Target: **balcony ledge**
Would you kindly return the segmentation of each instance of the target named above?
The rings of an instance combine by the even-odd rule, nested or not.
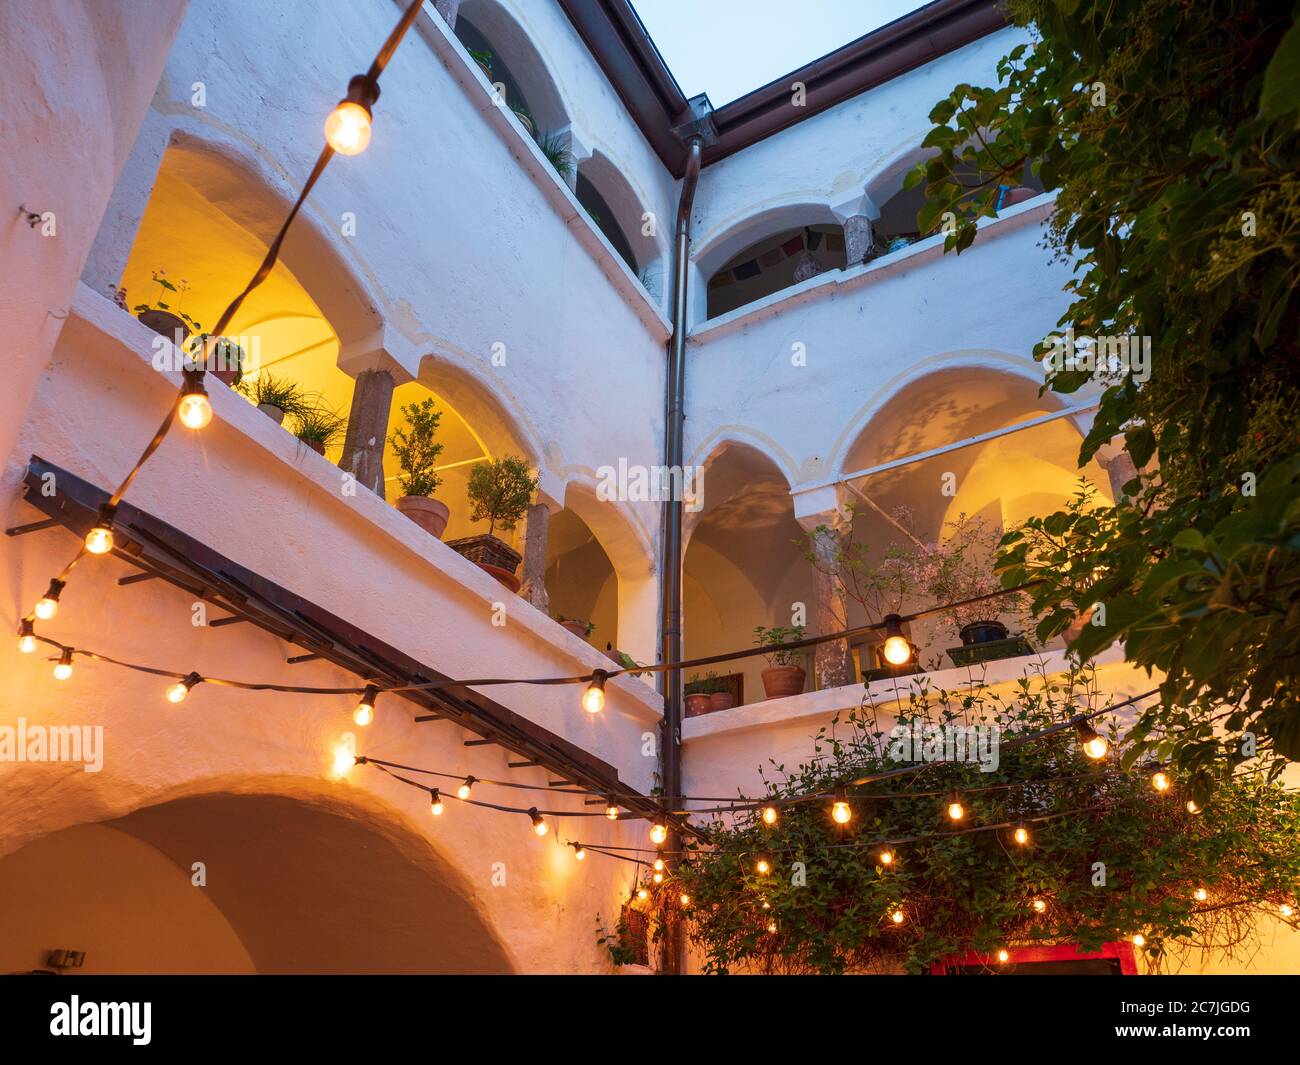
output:
[[[360,487],[352,497],[339,492],[340,468],[295,438],[209,374],[206,382],[215,419],[237,430],[283,468],[286,478],[300,478],[314,488],[321,504],[348,508],[367,521],[376,531],[485,602],[484,618],[488,617],[492,603],[512,597],[494,578],[424,531],[371,491]],[[104,358],[120,357],[125,381],[139,380],[141,374],[160,374],[152,365],[156,335],[111,301],[80,282],[64,330],[87,330],[87,338]],[[515,595],[510,610],[510,622],[553,651],[556,661],[555,674],[570,675],[610,666],[609,658]],[[654,722],[662,718],[662,699],[652,687],[637,678],[617,677],[608,683],[621,694],[616,706],[641,722]],[[179,372],[167,371],[160,373],[179,388],[181,378]],[[504,676],[512,675],[508,662],[501,666]],[[152,426],[155,414],[149,413],[143,420]],[[574,705],[580,693],[575,685]],[[301,493],[286,493],[288,499]]]
[[[688,335],[692,343],[703,343],[747,327],[776,314],[785,313],[798,306],[830,297],[842,290],[851,291],[879,282],[898,273],[943,258],[944,236],[935,234],[901,250],[844,270],[831,270],[696,325]],[[1010,207],[994,218],[978,220],[979,237],[966,254],[978,249],[981,241],[1004,236],[1028,225],[1041,224],[1050,216],[1057,194],[1050,192]]]
[[[802,721],[818,728],[834,712],[860,706],[868,694],[877,707],[888,707],[906,700],[913,683],[923,684],[933,691],[954,691],[976,686],[986,687],[1014,682],[1027,673],[1052,675],[1064,672],[1067,667],[1067,653],[1063,649],[1045,651],[1030,655],[992,661],[976,667],[956,667],[874,682],[866,686],[858,683],[753,703],[687,719],[683,723],[683,742]],[[1094,660],[1099,667],[1124,663],[1123,648],[1112,646]]]

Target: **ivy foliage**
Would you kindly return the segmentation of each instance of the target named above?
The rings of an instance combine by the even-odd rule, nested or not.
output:
[[[975,242],[978,220],[994,215],[998,185],[1019,184],[1028,166],[1057,197],[1047,240],[1074,272],[1066,287],[1072,302],[1055,327],[1085,337],[1150,337],[1151,360],[1146,371],[1123,359],[1045,361],[1045,388],[1100,396],[1099,410],[1079,456],[1081,466],[1121,434],[1136,471],[1117,504],[1065,508],[1007,536],[999,566],[1006,587],[1039,577],[1033,598],[1041,639],[1060,633],[1079,615],[1097,607],[1072,646],[1088,657],[1119,641],[1129,661],[1163,675],[1162,698],[1138,722],[1131,756],[1166,754],[1202,797],[1255,755],[1279,771],[1286,760],[1300,760],[1300,343],[1295,289],[1300,273],[1300,29],[1289,6],[1265,0],[1012,0],[1011,17],[1033,35],[999,62],[994,87],[960,85],[934,107],[925,144],[936,152],[907,179],[926,188],[920,227],[946,230],[945,249],[959,253]]]
[[[759,809],[718,816],[707,835],[661,888],[647,882],[663,921],[676,907],[709,972],[819,973],[921,971],[948,957],[1026,945],[1074,944],[1088,950],[1141,933],[1150,960],[1162,966],[1189,949],[1250,950],[1259,913],[1279,914],[1300,881],[1300,801],[1256,772],[1243,772],[1220,786],[1212,802],[1194,815],[1178,782],[1161,794],[1152,787],[1152,767],[1125,771],[1118,746],[1100,763],[1081,753],[1073,728],[1017,746],[1016,738],[1072,719],[1099,698],[1090,671],[1073,671],[1061,681],[1026,676],[1005,697],[983,687],[955,694],[914,686],[898,722],[905,726],[983,725],[1001,729],[997,768],[985,773],[977,761],[925,762],[921,771],[846,788],[853,818],[842,826],[830,816],[831,798],[850,781],[916,764],[922,751],[897,748],[867,703],[818,735],[811,760],[793,769],[772,765],[771,797],[821,796],[813,801],[784,804],[776,824],[766,824]],[[954,789],[966,811],[960,823],[945,816]],[[1020,824],[1030,833],[1027,845],[1014,840]]]

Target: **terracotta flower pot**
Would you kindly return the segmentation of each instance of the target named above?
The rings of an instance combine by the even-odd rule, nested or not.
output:
[[[564,628],[579,638],[585,640],[587,637],[587,626],[585,622],[571,619],[565,619],[558,622]]]
[[[399,497],[396,503],[397,509],[435,538],[441,538],[449,517],[449,507],[439,500],[423,496],[408,496]]]
[[[482,562],[478,562],[475,564],[491,575],[500,583],[513,593],[517,593],[521,586],[521,581],[513,571]]]
[[[1011,189],[1005,194],[1001,206],[1004,209],[1010,206],[1035,198],[1039,193],[1031,187],[1025,186],[1018,186]]]
[[[483,566],[490,566],[514,574],[522,560],[522,556],[502,540],[492,535],[479,535],[448,541],[448,546],[469,560]]]
[[[712,697],[708,694],[696,693],[686,695],[685,700],[686,707],[685,712],[687,717],[698,716],[710,712]]]
[[[317,440],[304,439],[299,438],[304,444],[317,453],[323,456],[325,452],[325,447],[323,443]]]
[[[800,666],[777,666],[762,671],[761,675],[766,695],[769,699],[793,696],[803,692],[807,672]]]
[[[729,691],[713,693],[709,696],[709,711],[714,712],[729,709],[734,706],[734,699],[731,693]]]
[[[177,335],[179,332],[181,344],[189,337],[190,331],[184,320],[178,316],[167,311],[154,309],[140,312],[137,316],[138,320],[148,328],[160,335],[177,342]]]
[[[263,403],[258,405],[258,409],[272,419],[278,425],[282,425],[286,414],[284,410],[271,404]]]

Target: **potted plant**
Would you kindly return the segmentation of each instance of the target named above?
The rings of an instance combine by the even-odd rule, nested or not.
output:
[[[587,639],[595,628],[594,624],[589,621],[573,618],[561,615],[553,615],[553,620],[557,621],[560,625],[581,639]]]
[[[530,136],[536,139],[536,124],[528,108],[523,103],[510,103],[510,109]]]
[[[516,456],[504,456],[499,459],[481,463],[473,467],[468,480],[467,494],[471,507],[471,521],[488,521],[488,533],[449,542],[449,546],[491,574],[513,591],[518,591],[520,582],[515,572],[521,560],[521,555],[494,534],[498,528],[506,532],[515,528],[529,505],[538,483],[525,460]]]
[[[468,53],[481,70],[490,83],[493,76],[491,65],[493,55],[491,51],[485,49],[481,50],[469,49]]]
[[[295,436],[321,455],[344,435],[346,419],[322,403],[307,402],[296,413]]]
[[[243,378],[244,371],[247,366],[247,358],[243,350],[238,344],[226,337],[216,338],[204,361],[205,368],[224,384],[237,389]],[[193,357],[202,354],[206,345],[214,340],[211,334],[200,333],[190,339],[188,350]]]
[[[802,651],[773,649],[764,656],[770,666],[761,673],[766,696],[770,699],[796,695],[803,691],[806,679],[806,671],[799,663],[802,658]],[[754,643],[759,646],[777,645],[802,640],[805,630],[804,626],[766,628],[760,625],[754,629]]]
[[[407,424],[393,431],[388,440],[397,457],[401,472],[398,479],[403,494],[396,502],[396,508],[435,538],[441,538],[449,517],[449,508],[442,501],[431,498],[442,480],[436,472],[436,462],[443,449],[443,444],[434,440],[442,417],[431,398],[405,405],[401,409]]]
[[[708,674],[712,680],[709,696],[709,712],[715,712],[732,708],[735,704],[734,697],[726,679],[712,674]]]
[[[567,182],[573,177],[576,169],[575,158],[569,148],[567,139],[558,134],[551,132],[536,138],[539,149],[561,178]]]
[[[235,386],[236,390],[246,397],[261,411],[281,426],[287,415],[297,415],[307,407],[307,400],[300,386],[287,378],[264,373],[250,380],[242,380]]]
[[[710,712],[711,694],[711,679],[716,675],[711,673],[704,676],[697,674],[688,680],[684,686],[685,704],[685,713],[687,717],[698,716]]]
[[[154,282],[159,285],[159,294],[153,303],[142,303],[133,308],[139,321],[158,334],[171,339],[180,347],[192,332],[199,333],[202,326],[179,308],[184,296],[191,286],[183,278],[177,286],[167,279],[165,270],[155,270],[152,275]],[[125,290],[119,290],[119,306],[125,303]],[[167,301],[172,298],[167,293],[176,293],[176,306]]]

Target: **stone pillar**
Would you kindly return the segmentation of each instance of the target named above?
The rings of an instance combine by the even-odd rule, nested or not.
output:
[[[436,9],[450,27],[454,28],[462,0],[434,0],[434,5]]]
[[[539,610],[549,615],[549,596],[545,585],[550,509],[546,502],[540,501],[530,505],[527,511],[524,538],[522,573],[522,582],[519,595]]]
[[[872,251],[874,238],[871,218],[860,214],[845,218],[843,224],[846,253],[846,269],[863,263]]]
[[[170,130],[164,118],[151,107],[117,181],[82,270],[81,279],[100,295],[111,298],[120,284],[143,217],[152,195],[170,136]],[[130,292],[127,299],[128,307],[147,301],[151,292]],[[165,90],[165,83],[159,87],[159,95]],[[152,268],[163,264],[149,264]]]
[[[1096,455],[1097,461],[1107,473],[1114,501],[1118,505],[1125,497],[1123,487],[1137,477],[1137,470],[1132,458],[1125,448],[1125,438],[1121,435],[1117,435],[1097,450]]]
[[[847,605],[842,583],[838,576],[837,557],[841,549],[841,530],[828,522],[826,527],[809,530],[816,559],[814,576],[816,595],[815,632],[821,634],[843,630],[847,627]],[[814,651],[817,687],[823,689],[849,684],[852,680],[851,659],[847,642],[843,640],[818,645]]]
[[[357,374],[343,449],[339,464],[341,469],[353,474],[357,481],[384,499],[386,495],[383,460],[395,382],[393,375],[386,368],[364,370]]]

